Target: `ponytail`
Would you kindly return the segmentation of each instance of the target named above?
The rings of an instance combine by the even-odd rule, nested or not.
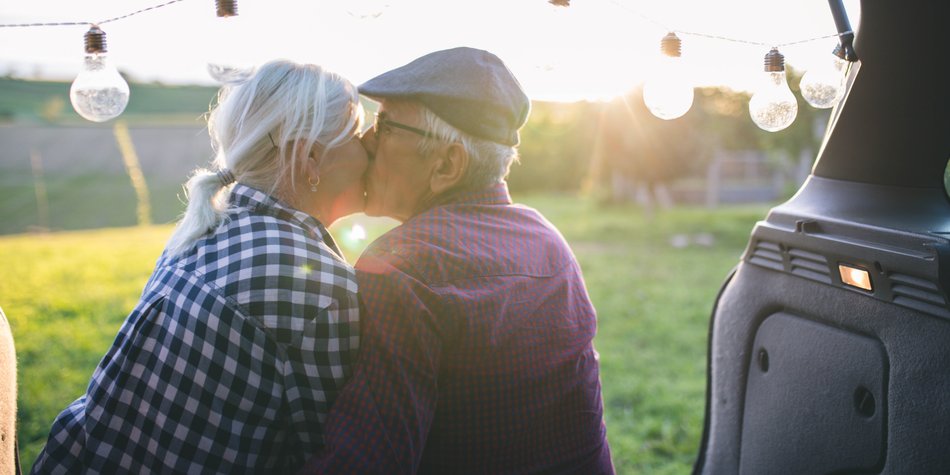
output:
[[[221,177],[222,172],[216,173],[206,169],[198,169],[184,186],[187,200],[187,207],[183,216],[168,242],[167,250],[170,255],[178,255],[188,251],[200,237],[215,229],[225,221],[228,206],[227,193],[230,187]]]

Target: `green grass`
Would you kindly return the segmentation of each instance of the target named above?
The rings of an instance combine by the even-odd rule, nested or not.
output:
[[[106,227],[118,227],[134,225],[137,221],[137,198],[128,176],[124,174],[109,174],[96,171],[81,174],[47,173],[45,177],[48,213],[46,227],[56,230],[96,229]],[[5,198],[0,201],[0,235],[22,232],[41,225],[34,188],[32,172],[28,170],[7,169],[0,171],[0,190]],[[149,194],[150,218],[154,224],[173,223],[184,210],[182,184],[154,180],[148,184]]]
[[[591,201],[566,196],[527,196],[520,200],[541,210],[562,231],[578,257],[600,321],[596,345],[600,355],[608,434],[618,474],[688,474],[695,457],[703,425],[707,324],[716,293],[743,250],[754,222],[764,216],[767,206],[735,207],[716,210],[684,208],[659,212],[651,219],[634,206],[597,207]],[[171,229],[168,225],[148,227],[0,237],[0,302],[12,325],[19,359],[19,440],[24,468],[29,468],[45,441],[51,422],[58,412],[83,392],[98,361],[110,345],[123,319],[134,304]],[[353,221],[365,225],[371,239],[392,226],[391,221],[354,217],[334,227],[334,232],[352,263],[366,243],[347,239]],[[691,244],[680,249],[669,244],[673,235],[687,235]],[[693,243],[701,232],[715,238],[711,247]]]

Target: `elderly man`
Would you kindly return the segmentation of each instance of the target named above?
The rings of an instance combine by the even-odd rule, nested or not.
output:
[[[511,204],[505,180],[531,105],[522,88],[500,59],[487,52],[466,47],[432,53],[364,83],[359,92],[381,102],[374,128],[363,139],[373,158],[367,174],[367,214],[393,217],[403,223],[371,244],[356,265],[363,306],[361,356],[354,372],[328,416],[326,449],[308,462],[305,473],[563,473],[596,474],[613,473],[605,427],[597,355],[591,342],[596,332],[596,316],[574,256],[559,232],[534,209]]]

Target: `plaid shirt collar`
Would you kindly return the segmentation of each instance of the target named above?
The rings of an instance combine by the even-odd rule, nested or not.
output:
[[[272,216],[289,222],[298,225],[314,239],[322,241],[335,253],[343,259],[343,254],[324,225],[314,217],[302,211],[298,210],[262,191],[247,185],[236,183],[231,190],[230,202],[233,207],[244,209],[260,214]]]
[[[419,214],[435,207],[452,204],[501,205],[506,205],[513,204],[506,183],[503,182],[476,189],[462,189],[449,192],[445,194],[434,197],[422,208]]]

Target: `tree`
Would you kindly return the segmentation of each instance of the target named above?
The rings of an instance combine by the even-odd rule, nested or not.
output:
[[[664,202],[663,192],[672,181],[704,165],[707,159],[708,134],[699,126],[701,115],[690,112],[676,120],[662,120],[652,115],[643,103],[641,90],[636,90],[605,105],[600,117],[593,164],[588,188],[601,200],[612,201],[628,199],[639,192],[647,194],[647,205]]]

